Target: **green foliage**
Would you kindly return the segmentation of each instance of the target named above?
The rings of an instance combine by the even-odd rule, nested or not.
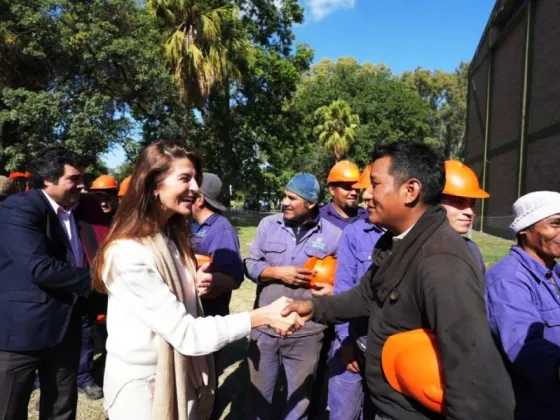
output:
[[[43,147],[55,143],[61,143],[78,153],[88,162],[95,163],[98,155],[114,145],[131,143],[136,131],[143,131],[147,139],[158,137],[159,132],[169,132],[168,112],[179,106],[173,80],[166,72],[160,50],[159,37],[144,9],[139,7],[134,0],[94,0],[86,2],[74,0],[25,0],[16,2],[0,0],[0,151],[0,167],[24,169],[33,155]]]
[[[359,124],[359,119],[358,115],[352,113],[350,106],[346,101],[340,100],[336,100],[328,105],[319,107],[315,112],[314,116],[318,123],[313,130],[322,145],[335,157],[336,161],[339,161],[346,156],[350,148],[351,144],[356,139],[356,130]]]
[[[294,98],[290,104],[290,109],[297,114],[302,122],[300,129],[300,152],[305,159],[313,160],[311,165],[322,183],[335,160],[321,156],[321,151],[315,150],[316,140],[313,132],[316,125],[315,114],[316,110],[329,105],[334,101],[342,99],[359,118],[359,126],[355,128],[355,139],[350,146],[346,157],[363,168],[369,162],[371,151],[375,144],[404,139],[415,139],[424,140],[429,131],[428,119],[430,112],[429,106],[417,93],[412,91],[397,77],[393,76],[387,66],[369,64],[359,65],[354,58],[341,58],[335,62],[324,60],[314,66],[305,74]]]
[[[264,192],[279,194],[284,188],[280,180],[286,179],[277,163],[284,159],[286,150],[299,141],[297,135],[300,122],[297,115],[285,105],[293,96],[301,79],[302,72],[308,69],[313,56],[312,50],[304,45],[293,46],[292,24],[302,20],[302,10],[297,1],[285,0],[280,5],[274,0],[244,1],[240,0],[235,2],[242,12],[243,26],[251,38],[254,54],[251,65],[246,68],[239,80],[228,78],[227,88],[213,91],[201,112],[201,123],[189,138],[190,145],[201,153],[206,169],[217,173],[223,180],[225,185],[231,185],[235,194],[240,191],[257,196]]]
[[[192,109],[202,109],[211,91],[227,89],[229,81],[242,79],[242,70],[250,66],[253,54],[253,47],[246,32],[241,27],[238,8],[233,4],[215,4],[193,0],[148,0],[147,5],[163,34],[164,40],[164,54],[178,85],[181,98],[186,108],[186,112],[183,125],[183,134],[187,139],[190,123],[190,114]]]
[[[25,170],[32,156],[46,145],[63,144],[80,154],[91,166],[92,174],[107,170],[99,165],[98,156],[119,144],[124,150],[128,161],[112,173],[120,180],[130,173],[133,163],[142,147],[160,139],[184,142],[202,156],[205,170],[217,173],[223,180],[226,195],[230,185],[236,198],[264,195],[279,198],[289,178],[299,171],[314,173],[323,184],[332,164],[343,156],[363,167],[368,163],[373,145],[413,137],[436,145],[449,157],[463,156],[468,64],[462,63],[454,73],[418,69],[396,77],[386,65],[360,64],[353,58],[342,58],[335,61],[324,60],[311,67],[313,49],[295,42],[292,25],[303,23],[303,9],[298,0],[116,0],[0,0],[0,170]],[[327,148],[317,146],[318,138]]]
[[[420,67],[411,72],[406,72],[401,76],[404,83],[412,90],[416,91],[430,106],[431,111],[429,120],[430,126],[429,142],[439,147],[447,158],[460,159],[464,157],[466,117],[466,98],[469,64],[462,61],[453,73],[448,73],[438,70],[431,72]]]

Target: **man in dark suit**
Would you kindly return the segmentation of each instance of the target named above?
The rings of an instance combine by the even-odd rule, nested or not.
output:
[[[93,314],[100,309],[90,306],[93,301],[89,265],[99,241],[106,234],[105,221],[87,209],[95,210],[94,203],[79,192],[83,189],[83,169],[76,156],[61,147],[47,149],[39,154],[32,164],[31,191],[8,197],[0,208],[0,314],[0,419],[18,420],[27,418],[27,408],[36,372],[38,370],[41,384],[40,419],[76,419],[77,379],[81,342],[81,320],[85,308],[92,308]]]

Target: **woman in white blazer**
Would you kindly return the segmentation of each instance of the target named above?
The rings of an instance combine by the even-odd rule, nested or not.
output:
[[[147,147],[141,154],[135,166],[128,192],[121,202],[111,230],[94,263],[93,272],[94,289],[108,294],[107,332],[107,354],[104,382],[105,408],[110,420],[132,419],[139,420],[206,420],[211,414],[215,384],[213,359],[208,355],[249,334],[251,328],[268,325],[288,335],[303,324],[295,314],[283,318],[280,313],[289,300],[282,298],[267,307],[224,317],[204,317],[196,291],[197,277],[202,279],[207,266],[203,266],[197,271],[189,239],[191,210],[202,174],[201,163],[196,155],[176,145],[164,142],[158,142]]]

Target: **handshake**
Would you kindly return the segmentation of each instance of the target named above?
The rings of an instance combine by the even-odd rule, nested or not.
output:
[[[311,319],[313,307],[311,301],[295,301],[286,297],[282,297],[266,306],[256,309],[251,312],[251,327],[255,328],[263,325],[267,325],[272,328],[275,332],[281,336],[288,336],[303,327],[305,323]]]

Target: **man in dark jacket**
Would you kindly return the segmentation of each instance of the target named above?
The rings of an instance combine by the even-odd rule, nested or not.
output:
[[[80,358],[82,316],[90,307],[93,314],[100,310],[93,302],[89,267],[99,242],[106,233],[105,220],[96,201],[79,193],[83,187],[83,171],[76,157],[64,149],[58,147],[45,150],[32,163],[32,190],[9,197],[0,208],[0,315],[0,417],[12,420],[26,419],[29,400],[35,377],[35,371],[39,372],[41,384],[40,419],[72,420],[76,415],[78,366]]]
[[[447,419],[485,419],[506,420],[512,418],[514,405],[512,386],[488,327],[483,297],[484,286],[480,265],[463,239],[449,226],[444,209],[438,205],[445,182],[443,158],[425,144],[416,142],[396,142],[378,148],[373,152],[371,175],[373,198],[368,205],[369,220],[388,231],[379,241],[372,256],[373,263],[356,288],[336,296],[325,296],[290,304],[283,313],[295,311],[307,319],[326,324],[342,323],[358,317],[369,316],[369,323],[366,356],[366,382],[373,402],[380,411],[377,418],[394,420]],[[443,415],[433,412],[415,400],[393,389],[384,376],[381,359],[382,349],[387,339],[395,334],[421,328],[430,330],[435,336],[439,345],[444,396]]]

